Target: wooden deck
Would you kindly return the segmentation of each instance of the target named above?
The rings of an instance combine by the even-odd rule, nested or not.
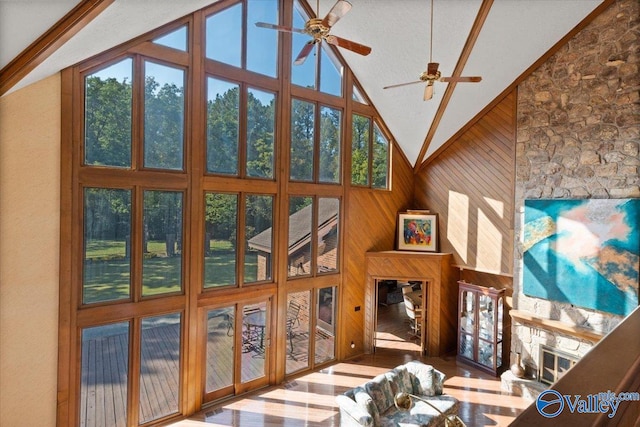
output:
[[[82,373],[80,426],[97,427],[107,426],[126,427],[128,360],[128,335],[123,328],[113,328],[115,331],[106,330],[84,340],[82,359]],[[174,324],[144,328],[141,361],[139,423],[151,421],[178,412],[179,390],[179,366],[180,324]],[[228,319],[217,317],[209,319],[207,351],[207,392],[233,385],[233,330],[228,327]],[[264,375],[264,355],[256,342],[244,346],[241,358],[241,381],[246,382]],[[308,333],[294,334],[293,351],[287,359],[287,369],[294,372],[307,368],[309,364],[307,351],[308,345]],[[334,337],[325,337],[316,342],[316,358],[327,360],[328,354],[333,355]],[[299,327],[304,331],[305,325]]]
[[[363,356],[347,362],[335,364],[319,371],[305,374],[281,385],[267,388],[208,408],[186,420],[171,425],[176,427],[215,426],[339,426],[339,416],[334,397],[397,365],[416,359],[429,363],[446,373],[445,392],[461,400],[460,417],[470,426],[506,426],[529,404],[526,400],[504,394],[500,388],[500,379],[464,365],[458,365],[454,357],[432,358],[421,357],[418,344],[411,338],[402,303],[379,308],[376,354]],[[83,351],[82,404],[81,425],[86,427],[103,426],[126,426],[127,376],[127,359],[128,337],[125,332],[87,339]],[[177,350],[179,343],[179,326],[175,324],[145,329],[140,390],[140,421],[148,421],[177,412],[179,359]],[[232,371],[233,351],[227,325],[220,319],[210,319],[208,348],[217,356],[207,358],[208,367],[207,388],[212,389],[232,383]],[[294,343],[294,355],[286,360],[289,372],[308,366],[307,352],[298,353],[296,349],[307,348],[308,334],[298,334]],[[249,377],[262,371],[264,360],[260,353],[248,351],[242,354],[243,369],[251,370],[242,375]],[[322,354],[325,345],[333,347],[333,338],[320,340],[316,344],[316,352]],[[230,351],[218,351],[226,347]]]
[[[105,334],[84,341],[82,358],[83,362],[82,372],[80,425],[89,427],[112,426],[126,426],[127,385],[128,369],[128,333]],[[178,389],[180,328],[178,323],[169,325],[143,329],[143,341],[141,359],[140,388],[140,422],[146,422],[178,412],[179,387]]]

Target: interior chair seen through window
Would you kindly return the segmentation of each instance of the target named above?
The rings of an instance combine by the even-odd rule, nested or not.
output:
[[[300,319],[299,319],[301,308],[300,304],[293,300],[290,300],[288,306],[287,311],[286,324],[287,336],[289,340],[290,346],[290,353],[293,354],[293,339],[295,335],[294,327],[300,324]]]
[[[423,309],[421,303],[421,296],[416,295],[422,290],[414,291],[412,286],[403,286],[402,290],[406,313],[410,320],[410,328],[413,335],[417,337],[421,335],[421,328],[420,326],[422,321]]]

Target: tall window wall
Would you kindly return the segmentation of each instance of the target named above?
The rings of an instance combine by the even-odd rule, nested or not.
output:
[[[241,393],[282,380],[286,375],[331,362],[340,355],[337,347],[339,295],[342,284],[342,219],[350,185],[388,190],[390,146],[379,117],[333,47],[321,43],[302,66],[293,66],[291,60],[309,36],[284,34],[253,25],[258,21],[300,27],[314,12],[304,3],[292,0],[223,0],[63,72],[65,115],[63,160],[63,231],[72,238],[63,240],[61,286],[60,420],[69,425],[147,425],[197,411],[205,402]]]

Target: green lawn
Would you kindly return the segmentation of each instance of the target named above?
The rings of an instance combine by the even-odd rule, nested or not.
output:
[[[88,244],[84,271],[83,302],[91,303],[129,298],[130,270],[130,260],[125,258],[125,241],[93,241]],[[164,241],[149,241],[147,246],[149,251],[145,256],[143,263],[143,295],[148,296],[181,291],[181,256],[166,257]],[[227,286],[236,284],[236,265],[235,252],[229,242],[221,241],[212,241],[210,256],[205,257],[204,267],[205,287]],[[257,254],[247,254],[247,263],[245,267],[245,282],[255,281],[257,276]]]

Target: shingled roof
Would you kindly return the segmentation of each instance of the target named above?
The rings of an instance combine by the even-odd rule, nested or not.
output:
[[[288,253],[291,253],[310,242],[310,226],[312,218],[312,213],[313,203],[309,205],[289,216],[289,226]],[[319,208],[319,231],[333,224],[338,217],[339,205],[339,200],[334,198],[321,198]],[[272,226],[252,238],[248,242],[249,247],[264,252],[271,253],[272,249]]]

